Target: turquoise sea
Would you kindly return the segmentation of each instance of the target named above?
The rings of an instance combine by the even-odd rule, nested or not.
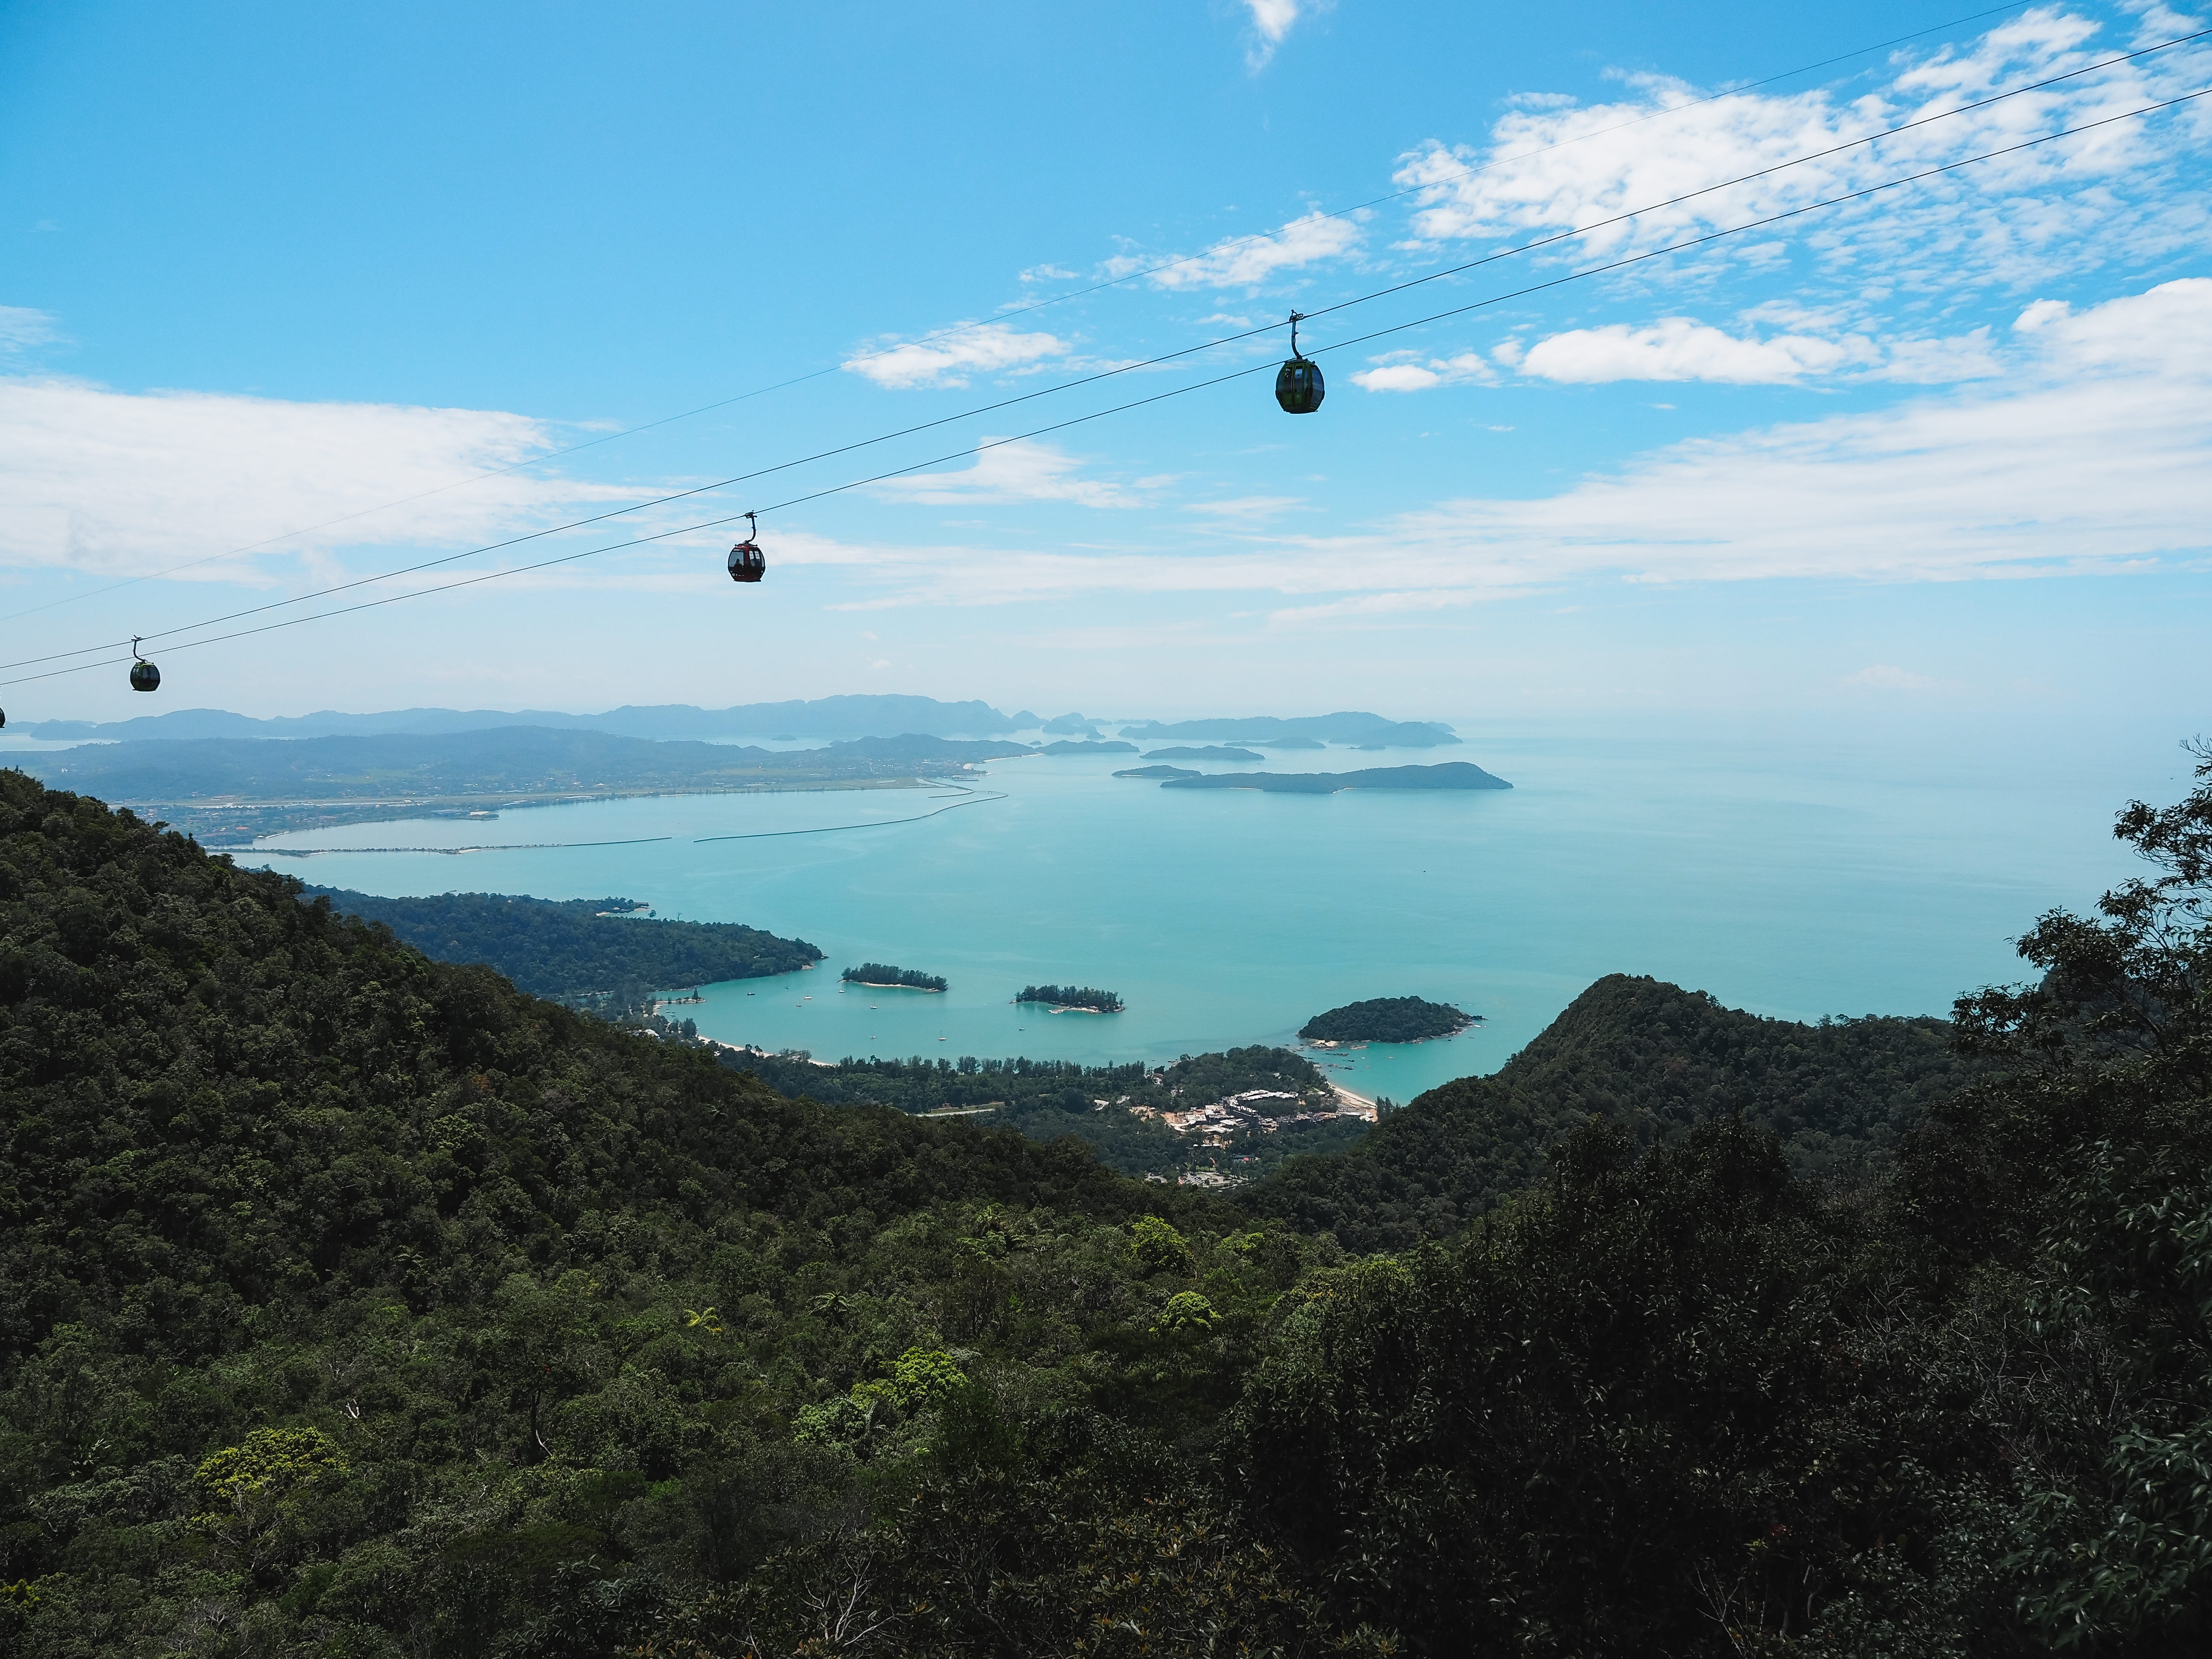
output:
[[[684,1009],[708,1036],[832,1058],[866,1054],[1155,1060],[1248,1042],[1286,1042],[1311,1014],[1358,998],[1410,994],[1458,1003],[1486,1023],[1455,1039],[1337,1055],[1346,1086],[1401,1101],[1449,1078],[1495,1069],[1595,978],[1613,970],[1656,975],[1776,1017],[1943,1012],[1963,989],[2019,975],[2008,941],[2051,905],[2084,906],[2135,866],[2109,836],[2112,813],[2130,794],[2168,801],[2186,788],[2186,759],[2164,732],[2117,748],[1998,727],[1772,730],[1461,720],[1463,748],[1275,756],[1269,769],[1328,770],[1468,758],[1513,782],[1511,792],[1308,795],[1169,791],[1109,775],[1135,757],[1036,757],[991,763],[973,796],[940,788],[658,798],[509,811],[491,821],[387,823],[270,838],[262,848],[463,848],[470,852],[351,851],[267,860],[313,883],[391,895],[467,890],[646,900],[665,916],[744,922],[817,944],[829,960],[811,972],[707,988],[704,1006]],[[1010,1000],[1028,982],[1085,983],[1121,994],[1121,1015],[1051,1014]],[[868,959],[946,975],[950,994],[845,991],[836,973]]]

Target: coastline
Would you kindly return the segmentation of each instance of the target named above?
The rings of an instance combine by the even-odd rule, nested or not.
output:
[[[875,989],[898,989],[935,994],[945,994],[950,988],[912,985],[901,982],[886,982],[847,980],[842,980],[841,975],[841,983]]]
[[[1328,1085],[1340,1103],[1340,1109],[1349,1109],[1352,1115],[1362,1117],[1371,1123],[1379,1122],[1379,1106],[1374,1099],[1359,1095],[1330,1079]]]

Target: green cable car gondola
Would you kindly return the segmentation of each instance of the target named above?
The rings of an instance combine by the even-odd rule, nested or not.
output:
[[[1308,414],[1316,411],[1325,398],[1325,382],[1319,365],[1298,351],[1297,328],[1304,313],[1291,313],[1292,356],[1280,366],[1275,386],[1275,396],[1281,409],[1288,414]]]
[[[133,636],[132,649],[135,660],[129,675],[130,684],[135,691],[151,692],[157,690],[161,683],[161,674],[156,666],[139,655],[137,648],[142,636]]]

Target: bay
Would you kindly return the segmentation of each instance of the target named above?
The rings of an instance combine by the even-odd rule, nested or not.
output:
[[[1944,1012],[1961,991],[2021,975],[2009,942],[2051,905],[2083,906],[2135,866],[2110,837],[2112,814],[2129,795],[2171,799],[2186,783],[2185,759],[2169,741],[2055,744],[2048,729],[1893,722],[1884,729],[1461,720],[1464,748],[1271,756],[1269,770],[1334,770],[1471,758],[1516,786],[1498,793],[1170,791],[1110,775],[1130,755],[1033,757],[991,763],[974,793],[934,788],[665,797],[513,811],[492,821],[384,823],[269,838],[246,854],[318,884],[397,896],[463,890],[646,900],[663,916],[743,922],[813,941],[830,958],[807,973],[709,987],[688,1013],[708,1036],[832,1059],[859,1054],[1161,1060],[1243,1043],[1288,1043],[1312,1014],[1364,997],[1413,994],[1458,1004],[1485,1021],[1456,1038],[1327,1055],[1346,1087],[1402,1101],[1449,1078],[1493,1070],[1603,973],[1650,974],[1773,1017]],[[1054,1014],[1011,998],[1029,983],[1097,985],[1127,1000],[1121,1015]],[[947,976],[946,994],[841,987],[838,970],[872,959]],[[471,853],[344,851],[271,859],[270,848],[464,848]]]

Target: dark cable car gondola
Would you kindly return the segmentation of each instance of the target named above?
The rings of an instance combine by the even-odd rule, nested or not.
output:
[[[130,672],[130,684],[134,691],[150,692],[157,690],[161,683],[161,674],[156,666],[138,655],[137,648],[142,636],[134,636],[132,648],[135,662]]]
[[[1280,365],[1275,386],[1275,396],[1283,411],[1295,415],[1316,412],[1326,397],[1324,380],[1319,365],[1299,352],[1296,328],[1304,313],[1291,313],[1292,357]]]
[[[732,580],[738,582],[757,583],[762,580],[765,570],[764,556],[754,538],[757,534],[757,514],[750,512],[745,514],[750,526],[746,537],[732,547],[727,559],[728,573]]]

